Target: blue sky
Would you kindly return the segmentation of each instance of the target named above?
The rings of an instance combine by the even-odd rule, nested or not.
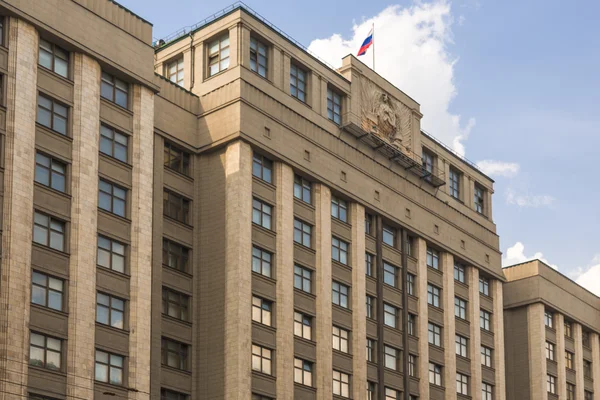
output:
[[[494,216],[507,262],[516,262],[539,256],[600,295],[600,187],[595,181],[600,178],[600,167],[597,155],[600,145],[600,46],[599,1],[578,0],[576,4],[555,0],[457,0],[399,1],[391,3],[378,0],[364,1],[328,2],[309,0],[285,3],[263,0],[248,0],[247,4],[284,31],[334,64],[342,56],[357,49],[373,21],[376,27],[377,71],[420,102],[425,116],[422,122],[426,129],[461,152],[465,148],[466,157],[476,162],[489,161],[486,166],[495,179]],[[155,38],[163,37],[182,27],[193,24],[232,3],[227,1],[200,2],[196,0],[172,0],[167,8],[163,0],[118,0],[125,6],[153,23]],[[363,60],[370,63],[370,53]]]

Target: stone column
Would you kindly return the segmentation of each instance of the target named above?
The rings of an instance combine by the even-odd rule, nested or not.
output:
[[[33,26],[21,20],[10,18],[8,36],[8,73],[5,78],[7,115],[6,120],[4,191],[2,243],[2,258],[0,290],[0,399],[26,397],[29,347],[29,322],[31,295],[30,291],[31,271],[31,254],[33,215],[33,189],[35,157],[35,137],[38,34]]]
[[[469,354],[471,361],[470,369],[471,377],[471,396],[476,398],[478,393],[481,394],[482,373],[481,350],[481,331],[479,321],[480,304],[479,281],[479,269],[475,267],[468,267],[467,274],[469,289],[468,317],[470,324]]]
[[[547,366],[545,358],[545,343],[544,306],[542,303],[529,304],[527,315],[528,330],[530,385],[530,398],[543,400],[547,399],[547,389],[546,385],[547,373]],[[493,354],[498,355],[497,351]]]
[[[600,339],[597,333],[593,332],[590,337],[592,349],[592,367],[593,389],[594,393],[600,393]]]
[[[352,339],[353,373],[352,386],[354,399],[359,399],[364,397],[366,392],[367,372],[367,367],[366,360],[364,356],[366,347],[366,275],[365,254],[366,250],[365,231],[365,211],[363,206],[357,203],[352,203],[350,207],[350,213],[352,228],[352,242],[351,255],[352,277]]]
[[[147,289],[152,287],[152,235],[153,205],[151,200],[153,195],[154,123],[154,95],[151,90],[136,84],[133,88],[133,110],[134,114],[132,142],[132,162],[131,221],[130,278],[130,296],[129,309],[130,317],[129,354],[129,386],[138,391],[129,391],[128,398],[132,400],[149,399],[150,383],[151,313],[151,291]]]
[[[427,267],[426,263],[427,247],[426,241],[421,238],[417,239],[418,272],[416,277],[418,290],[418,303],[417,330],[419,339],[418,343],[419,349],[418,367],[419,373],[419,398],[424,399],[429,399],[429,357],[428,330],[428,315],[427,292]]]
[[[230,63],[228,69],[230,69],[239,66],[239,58],[238,60],[240,50],[239,49],[239,39],[240,39],[238,35],[240,28],[239,24],[233,26],[229,28],[230,58]]]
[[[315,189],[316,222],[314,239],[314,244],[316,251],[316,313],[318,317],[316,324],[316,349],[317,356],[316,371],[313,371],[313,377],[317,393],[317,400],[332,399],[332,275],[331,252],[331,194],[329,188],[321,184],[316,184]]]
[[[495,380],[496,384],[495,389],[495,400],[506,400],[505,369],[504,329],[503,308],[503,293],[502,288],[503,282],[494,278],[491,283],[492,287],[493,307],[492,324],[494,331],[494,354],[493,363],[495,370]]]
[[[454,265],[454,260],[453,255],[447,252],[442,252],[443,283],[442,291],[443,299],[443,307],[444,322],[443,335],[444,357],[444,375],[445,397],[446,400],[456,399],[456,366],[455,333],[456,335],[455,324],[454,299],[455,298],[453,269]]]
[[[574,337],[575,347],[574,364],[574,368],[576,372],[576,378],[575,399],[584,399],[584,387],[583,364],[583,351],[582,330],[582,326],[578,323],[574,323]]]
[[[288,400],[294,400],[294,371],[293,367],[294,359],[294,280],[293,270],[294,260],[293,224],[294,220],[294,200],[293,196],[294,174],[291,167],[282,163],[276,163],[275,177],[277,190],[276,195],[277,200],[275,209],[276,213],[276,272],[277,286],[276,321],[277,333],[276,340],[277,344],[276,350],[277,399]]]
[[[101,67],[94,59],[82,54],[74,54],[74,63],[73,158],[71,173],[71,184],[72,206],[70,237],[71,241],[70,249],[69,282],[69,319],[67,365],[67,388],[68,398],[93,398],[95,355],[95,321],[96,283],[97,211],[98,174],[100,88]]]
[[[250,69],[250,46],[251,32],[248,26],[242,24],[239,28],[240,33],[239,34],[240,40],[239,47],[240,51],[239,64],[249,69]],[[269,71],[271,69],[269,65],[268,67]],[[270,48],[267,50],[270,51]]]
[[[559,398],[566,399],[566,372],[565,347],[564,324],[564,316],[560,313],[556,313],[556,336],[555,359],[557,363],[557,391]]]
[[[226,214],[225,273],[225,339],[225,352],[224,385],[225,400],[245,400],[251,397],[251,340],[252,336],[251,321],[251,261],[252,247],[251,243],[252,231],[251,213],[252,197],[252,151],[248,143],[238,141],[228,145],[225,156],[226,198],[225,210]]]

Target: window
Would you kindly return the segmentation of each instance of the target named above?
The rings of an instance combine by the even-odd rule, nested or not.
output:
[[[373,220],[373,216],[367,213],[365,213],[365,233],[371,235],[372,233]]]
[[[312,386],[312,375],[313,363],[298,358],[294,358],[294,382],[304,385],[308,386]]]
[[[295,175],[294,180],[294,197],[305,202],[306,203],[311,204],[311,198],[312,186],[311,182],[305,179],[298,175]]]
[[[189,400],[189,396],[186,394],[166,389],[161,389],[161,396],[160,400]]]
[[[252,347],[252,369],[256,371],[270,375],[272,374],[272,350],[253,344]]]
[[[593,371],[592,366],[592,362],[587,360],[583,360],[584,377],[589,379],[593,379],[593,375],[592,373]]]
[[[168,217],[185,224],[190,224],[190,201],[182,196],[166,190],[163,190],[163,214]]]
[[[461,175],[458,171],[453,168],[450,168],[449,177],[449,185],[450,195],[456,199],[460,199],[460,181]]]
[[[582,345],[588,347],[590,347],[590,336],[588,331],[584,330],[582,330]]]
[[[350,377],[348,374],[333,370],[333,394],[338,395],[347,399],[349,396]]]
[[[41,94],[38,94],[38,100],[37,117],[36,121],[40,124],[54,131],[63,135],[67,135],[68,123],[68,111],[67,106],[63,105],[52,99]]]
[[[345,329],[333,326],[333,349],[340,351],[344,353],[348,353],[349,332]]]
[[[163,286],[162,291],[162,314],[184,321],[189,321],[189,296],[185,294]]]
[[[484,382],[482,382],[482,400],[493,400],[493,386]]]
[[[332,284],[332,303],[336,305],[340,306],[344,308],[349,308],[348,301],[349,289],[346,285],[333,281]]]
[[[366,295],[366,317],[369,318],[374,319],[375,317],[375,312],[374,308],[375,304],[375,300],[373,296]]]
[[[95,356],[95,380],[97,381],[104,382],[116,385],[123,385],[124,383],[123,375],[124,369],[124,357],[119,355],[112,354],[102,351],[96,349]]]
[[[430,362],[429,365],[429,383],[434,385],[441,386],[442,386],[442,368],[440,365]]]
[[[253,295],[252,302],[252,320],[265,325],[270,326],[272,325],[272,302]]]
[[[546,359],[553,361],[555,361],[555,345],[547,341],[545,343]]]
[[[385,387],[385,400],[400,400],[400,392],[397,390],[390,388]]]
[[[374,277],[374,268],[373,264],[374,260],[374,256],[373,255],[369,253],[365,253],[366,273],[367,277],[368,276]]]
[[[32,271],[32,290],[31,297],[32,295],[31,303],[36,304],[56,310],[61,311],[63,310],[63,288],[64,284],[63,280],[58,279],[36,271]]]
[[[62,340],[32,332],[30,334],[30,345],[29,364],[35,366],[51,370],[61,371],[61,361],[62,355],[61,350],[62,344]]]
[[[294,287],[307,293],[311,293],[311,281],[312,273],[309,269],[296,265],[294,267]]]
[[[383,228],[383,238],[382,236],[383,243],[393,247],[395,244],[395,229],[392,228],[388,226],[384,225]]]
[[[311,247],[311,233],[312,227],[308,224],[304,223],[304,222],[294,218],[294,241],[307,247]]]
[[[398,312],[397,308],[391,305],[387,304],[384,303],[383,308],[384,306],[384,324],[390,327],[395,328],[397,327]]]
[[[415,275],[408,273],[407,276],[407,293],[414,296],[415,294]]]
[[[127,190],[104,180],[100,178],[99,183],[99,190],[98,207],[121,217],[125,217],[126,209],[126,198]]]
[[[454,269],[454,279],[459,282],[464,283],[466,282],[465,277],[465,269],[464,265],[456,263],[455,262]]]
[[[386,262],[384,262],[384,283],[393,287],[397,287],[397,280],[398,268]]]
[[[348,206],[346,201],[332,196],[331,207],[331,213],[332,217],[341,221],[347,222],[347,214]]]
[[[469,393],[469,389],[468,391],[469,385],[469,377],[466,375],[457,372],[456,376],[457,394],[468,395]]]
[[[440,307],[440,289],[430,284],[428,284],[428,304],[429,304],[435,307]]]
[[[406,252],[408,256],[412,256],[413,252],[413,237],[409,236],[407,236],[407,239],[405,245]]]
[[[256,394],[253,393],[251,399],[252,400],[273,400],[272,398]]]
[[[252,271],[267,277],[271,277],[271,273],[272,255],[271,253],[257,247],[253,246],[252,255]]]
[[[189,249],[181,245],[167,239],[163,239],[163,265],[183,272],[189,272]]]
[[[565,336],[569,338],[573,338],[572,327],[572,323],[569,321],[565,320],[564,325]]]
[[[4,18],[2,17],[0,17],[0,45],[4,46],[4,36],[5,38],[4,29]]]
[[[298,336],[308,340],[312,340],[312,317],[309,316],[303,313],[298,312],[294,312],[294,335]]]
[[[125,301],[121,299],[103,293],[97,292],[96,317],[96,322],[116,328],[120,329],[124,329],[124,305]]]
[[[128,84],[117,78],[102,71],[101,90],[101,97],[102,97],[124,108],[128,108]]]
[[[487,331],[491,331],[491,315],[489,312],[480,309],[480,328],[485,330]]]
[[[167,64],[167,70],[166,68],[167,75],[167,79],[176,84],[183,87],[184,85],[184,60],[182,56],[180,59],[174,60]]]
[[[484,214],[484,208],[485,190],[480,186],[476,184],[475,183],[474,201],[475,211],[481,214]]]
[[[394,370],[398,370],[398,366],[399,350],[396,349],[392,347],[386,345],[385,347],[384,345],[384,366],[387,368]]]
[[[97,242],[97,265],[121,273],[125,273],[125,245],[121,243],[100,235],[99,234]]]
[[[256,199],[253,199],[253,203],[252,222],[267,229],[271,230],[271,224],[272,208],[271,206]]]
[[[489,279],[488,279],[484,277],[480,277],[479,280],[479,292],[484,295],[487,296],[489,296]]]
[[[428,325],[428,343],[436,346],[441,347],[441,327],[437,325],[430,322]]]
[[[374,339],[367,338],[366,353],[366,360],[369,362],[375,362],[375,347],[376,343]]]
[[[408,370],[409,376],[416,377],[417,375],[416,370],[417,372],[417,356],[412,354],[409,354],[408,361]]]
[[[408,316],[408,334],[414,336],[415,334],[416,316],[413,314],[409,313]]]
[[[551,394],[556,394],[556,379],[554,376],[547,374],[547,392]]]
[[[294,97],[303,102],[306,102],[306,93],[307,89],[306,87],[307,75],[306,71],[296,65],[297,64],[292,63],[290,67],[290,94]]]
[[[66,170],[66,165],[63,163],[51,157],[38,152],[36,152],[35,178],[35,182],[39,183],[61,192],[65,192]]]
[[[433,173],[433,165],[434,159],[433,155],[424,149],[423,148],[422,155],[422,164],[424,172],[425,175],[429,175]]]
[[[492,366],[492,349],[488,347],[484,346],[481,346],[481,362],[482,366],[485,366],[491,368]]]
[[[584,400],[593,400],[593,393],[586,390],[584,392]]]
[[[574,369],[574,355],[572,352],[566,351],[565,352],[565,357],[566,365],[565,363],[566,368],[570,369]]]
[[[123,162],[127,162],[128,156],[128,137],[125,135],[105,125],[101,124],[100,129],[100,152]]]
[[[328,118],[337,124],[341,124],[341,96],[336,92],[330,88],[328,88],[327,93],[327,104]]]
[[[252,171],[254,176],[268,183],[272,183],[272,167],[273,169],[272,161],[258,154],[253,154],[253,169]]]
[[[348,261],[348,250],[349,244],[346,242],[335,237],[332,237],[332,259],[342,264],[347,265]]]
[[[570,383],[568,383],[566,384],[567,394],[567,400],[575,400],[575,385]]]
[[[208,59],[209,77],[227,69],[229,65],[229,57],[230,53],[229,42],[229,34],[227,33],[221,37],[209,43],[208,50]]]
[[[183,174],[189,176],[190,174],[190,154],[172,144],[168,142],[164,142],[164,166]]]
[[[162,364],[174,368],[181,370],[188,370],[188,345],[169,339],[162,337]]]
[[[34,216],[33,241],[38,244],[60,251],[64,251],[65,235],[65,223],[45,214],[35,211]]]
[[[267,78],[268,68],[268,46],[263,43],[255,38],[256,37],[251,37],[250,42],[250,66],[251,70],[257,73],[262,77]]]
[[[375,400],[375,383],[368,381],[367,384],[367,395],[366,400]]]
[[[456,317],[461,319],[466,320],[466,311],[467,305],[466,301],[463,300],[457,297],[455,297],[455,315]]]
[[[436,250],[431,248],[427,248],[427,253],[426,262],[427,266],[434,269],[439,270],[439,252]]]
[[[458,355],[462,357],[468,358],[468,340],[467,338],[457,334],[455,337],[456,355]]]
[[[66,78],[68,78],[69,53],[61,48],[45,40],[41,39],[39,41],[39,54],[38,61],[40,65]]]

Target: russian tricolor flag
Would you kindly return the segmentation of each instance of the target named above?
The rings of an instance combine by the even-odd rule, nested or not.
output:
[[[368,48],[373,44],[373,28],[372,28],[369,33],[367,37],[364,41],[357,55],[357,56],[361,56],[365,54],[366,53]]]

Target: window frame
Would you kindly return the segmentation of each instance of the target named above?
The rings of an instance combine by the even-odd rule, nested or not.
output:
[[[384,360],[383,364],[385,368],[390,369],[395,371],[399,371],[399,363],[400,355],[401,351],[395,347],[384,344],[384,350],[383,354],[384,356]]]
[[[121,162],[128,164],[129,156],[129,136],[124,133],[105,124],[101,122],[100,127],[100,137],[99,152],[102,154]],[[125,159],[118,156],[116,150],[118,148],[124,148]],[[102,151],[103,143],[110,143],[110,152]],[[118,137],[125,141],[125,144],[119,142]],[[112,135],[112,137],[106,135],[109,131]]]
[[[437,308],[440,308],[441,289],[438,287],[429,283],[428,282],[427,291],[427,304]]]
[[[556,377],[550,374],[547,374],[547,392],[551,394],[557,394],[556,391]]]
[[[368,252],[365,252],[365,271],[366,275],[374,278],[375,276],[374,259],[374,255]]]
[[[461,197],[461,183],[462,173],[458,170],[451,166],[449,169],[449,183],[448,187],[450,196],[460,201]]]
[[[184,87],[185,74],[185,70],[184,57],[183,55],[177,57],[166,63],[165,68],[166,78],[171,82],[182,87]],[[174,73],[173,72],[173,67],[175,68]],[[181,79],[180,76],[180,72],[181,74]]]
[[[455,296],[455,317],[466,321],[467,319],[467,301],[457,296]]]
[[[294,310],[294,336],[300,337],[307,340],[312,341],[312,323],[313,317],[309,315],[299,311]]]
[[[191,250],[186,246],[172,240],[163,237],[162,258],[162,265],[165,267],[170,268],[183,273],[190,274],[190,254]],[[172,260],[176,260],[177,266],[170,265]]]
[[[272,278],[273,268],[273,253],[262,248],[257,246],[253,245],[252,250],[252,272],[256,273],[265,277]]]
[[[169,218],[191,227],[192,213],[192,200],[171,190],[163,189],[163,215]],[[175,208],[175,214],[171,213]]]
[[[455,334],[455,354],[458,356],[463,357],[468,359],[469,357],[469,347],[468,338],[458,334]]]
[[[396,243],[396,229],[384,224],[382,228],[382,243],[391,247],[395,247]],[[391,237],[391,241],[389,240]]]
[[[350,288],[349,286],[337,281],[332,281],[332,304],[333,304],[346,309],[350,309]],[[337,302],[336,299],[336,293],[337,295]]]
[[[121,330],[125,330],[126,326],[126,309],[125,311],[126,304],[126,300],[101,291],[96,291],[96,317],[95,321],[100,324]],[[103,322],[99,320],[99,309],[103,309],[106,310],[107,322]],[[113,324],[113,314],[119,315],[119,312],[121,316],[120,327],[118,322]],[[108,305],[100,302],[100,296],[108,297]],[[112,303],[119,304],[120,301],[123,307],[120,309]]]
[[[313,387],[313,363],[309,361],[296,357],[294,357],[294,382],[309,387]],[[300,379],[298,380],[299,376],[297,375],[300,374]]]
[[[399,311],[397,307],[388,303],[383,302],[383,311],[384,319],[383,324],[391,328],[396,329],[398,328],[398,321]],[[393,325],[388,323],[388,321],[394,322],[393,323]]]
[[[64,136],[68,136],[70,131],[70,120],[69,116],[70,112],[70,107],[67,105],[42,92],[38,92],[36,112],[36,123],[41,125],[53,131],[54,132]],[[49,114],[49,125],[46,124],[40,121],[40,109]],[[58,129],[57,126],[56,119],[60,120],[64,120],[64,132]],[[46,105],[42,105],[41,98],[50,103],[50,109]],[[64,109],[64,115],[56,112],[57,108],[60,110],[60,108]]]
[[[416,296],[415,285],[416,275],[415,275],[411,273],[407,273],[406,277],[407,281],[406,283],[407,287],[407,294],[411,296]]]
[[[439,347],[442,347],[442,327],[434,323],[430,322],[428,322],[428,344]]]
[[[294,198],[295,198],[307,204],[312,204],[312,182],[299,175],[295,174],[294,177],[294,190],[293,188]]]
[[[118,78],[113,75],[103,71],[101,73],[101,84],[100,97],[105,99],[116,105],[125,109],[129,109],[129,98],[130,84]],[[123,104],[119,101],[117,97],[118,93],[125,96],[125,104]],[[112,92],[111,97],[105,96],[102,89],[108,89]],[[119,87],[120,84],[123,87]]]
[[[376,319],[375,306],[376,301],[374,297],[369,295],[366,295],[366,317],[370,319]]]
[[[254,197],[252,201],[252,223],[268,230],[272,230],[273,222],[273,206],[261,200]]]
[[[485,382],[482,382],[482,400],[493,400],[493,391],[494,386]]]
[[[253,158],[252,175],[257,178],[272,185],[273,177],[273,161],[270,159],[260,154],[254,153]]]
[[[42,333],[35,331],[30,331],[29,350],[29,366],[32,366],[53,371],[63,371],[64,364],[63,359],[63,344],[64,340]],[[38,350],[35,352],[42,351],[43,359],[39,360],[33,356],[32,347]],[[58,356],[58,367],[53,362],[49,361],[49,354],[54,356],[52,358]],[[36,337],[43,338],[43,344],[41,345],[33,342]],[[49,341],[52,341],[54,347],[54,342],[58,343],[58,349],[49,347]],[[37,361],[41,361],[41,363],[35,362]]]
[[[383,260],[383,279],[385,284],[394,288],[399,289],[399,268]],[[392,282],[390,284],[390,277]]]
[[[332,346],[333,350],[339,351],[348,355],[349,351],[350,331],[335,325],[332,328]]]
[[[268,79],[269,73],[269,52],[270,46],[266,44],[261,40],[256,37],[255,35],[251,35],[250,40],[250,70],[254,72],[263,78]],[[264,73],[261,73],[261,67],[264,68]],[[263,50],[263,54],[261,54],[261,47]]]
[[[469,395],[469,376],[458,372],[456,374],[456,386],[457,394],[465,395]]]
[[[492,315],[489,311],[482,309],[480,309],[480,328],[488,332],[492,332]]]
[[[123,386],[125,385],[126,378],[125,373],[125,361],[126,357],[121,355],[106,351],[95,348],[94,375],[94,380],[98,382],[102,382],[107,383],[112,385]],[[106,373],[107,379],[106,381],[97,379],[98,375],[98,365],[106,366]],[[121,382],[117,383],[111,382],[112,376],[112,372],[120,369],[120,374]],[[107,361],[99,361],[98,358],[99,353],[101,354],[105,354]],[[113,357],[121,360],[120,365],[112,363]]]
[[[489,347],[482,345],[480,345],[481,363],[481,365],[490,368],[494,367],[493,366],[493,349]]]
[[[168,141],[164,141],[163,150],[163,162],[164,166],[170,170],[179,173],[191,178],[191,158],[190,153],[186,151],[180,147]],[[173,165],[173,161],[178,161],[178,167],[174,168]]]
[[[294,288],[302,291],[306,293],[312,294],[312,282],[313,270],[302,266],[298,264],[294,264]],[[301,282],[301,287],[297,286],[298,280]],[[307,292],[306,287],[307,282],[309,287]],[[300,274],[297,273],[300,272]]]
[[[485,215],[485,196],[486,190],[480,185],[476,183],[475,182],[474,189],[474,207],[476,212],[482,215]]]
[[[170,288],[166,286],[162,286],[161,313],[175,319],[186,322],[190,322],[190,296],[181,292]],[[171,314],[171,306],[175,309],[178,316]]]
[[[273,326],[273,301],[265,299],[259,296],[253,295],[252,298],[252,321],[253,321],[266,326]]]
[[[350,388],[350,375],[340,371],[333,370],[332,380],[333,386],[332,390],[334,396],[340,396],[344,398],[349,398]]]
[[[348,221],[348,215],[349,209],[347,201],[334,196],[331,196],[331,216],[335,219],[345,223],[349,222]]]
[[[273,375],[273,356],[274,350],[263,346],[252,343],[252,371],[258,372],[264,374],[271,376]]]
[[[221,34],[209,41],[206,50],[207,64],[207,78],[215,76],[229,69],[230,63],[231,46],[229,33],[228,31]],[[211,48],[216,44],[218,47],[216,52],[211,52]],[[214,65],[218,66],[218,69],[214,72],[211,70]],[[222,67],[223,61],[226,61],[226,65]],[[223,56],[226,51],[227,55]]]
[[[340,263],[344,265],[348,265],[349,253],[350,244],[347,242],[332,235],[332,240],[331,244],[332,248],[332,260]]]
[[[119,185],[102,178],[99,178],[98,191],[98,208],[102,210],[123,218],[127,218],[128,212],[128,189]],[[110,208],[106,208],[101,205],[101,196],[105,196],[105,199],[110,199]],[[102,188],[102,184],[110,186],[110,193],[104,188]],[[122,204],[122,214],[117,212],[119,204]],[[115,193],[117,191],[123,191],[123,197],[121,197]]]
[[[431,268],[438,271],[440,270],[439,255],[440,257],[439,251],[430,247],[427,247],[426,263],[427,267]]]
[[[308,248],[312,248],[312,225],[309,224],[297,218],[294,218],[294,243],[301,245]]]
[[[342,101],[343,97],[339,92],[328,86],[327,91],[327,113],[328,119],[338,125],[341,125],[342,121]],[[337,113],[336,110],[336,105],[337,107]]]
[[[121,242],[100,234],[97,234],[97,244],[96,265],[103,268],[122,274],[126,274],[127,270],[127,245]],[[100,255],[101,252],[107,254],[109,262],[108,266],[100,263],[101,258]],[[114,267],[115,264],[115,260],[122,260],[122,270]],[[110,248],[100,244],[106,241],[108,241]],[[122,253],[119,252],[118,248],[122,248]]]
[[[290,67],[290,95],[293,97],[306,104],[308,104],[307,98],[308,88],[308,77],[309,73],[308,70],[298,65],[296,62],[292,61]]]
[[[32,270],[31,283],[32,286],[31,291],[31,304],[35,304],[39,306],[62,312],[65,306],[65,282],[64,280],[36,270]],[[51,298],[51,293],[57,293],[60,301],[60,308],[50,306]],[[35,288],[38,288],[43,291],[43,303],[34,301],[34,296]],[[45,283],[43,285],[38,279],[37,283],[35,277],[37,274],[44,279]],[[56,283],[60,283],[60,290],[51,287],[52,282]]]
[[[545,351],[546,359],[552,361],[556,361],[555,356],[555,344],[552,343],[546,340],[545,343]]]
[[[161,365],[164,366],[182,371],[189,371],[190,369],[189,361],[190,345],[173,339],[162,336],[161,339]],[[169,364],[170,360],[170,355],[173,355],[176,359],[177,366]]]
[[[489,287],[490,285],[490,280],[486,277],[479,276],[479,293],[485,296],[489,297],[490,295]]]
[[[34,181],[39,184],[62,193],[67,193],[67,163],[64,162],[42,152],[36,150],[35,159],[35,166]],[[46,171],[48,179],[46,184],[38,173],[38,169],[42,169]],[[49,165],[47,166],[41,163],[38,157],[47,159]],[[59,183],[62,177],[62,187],[54,184],[56,179]],[[58,167],[62,168],[62,172],[54,167]]]
[[[455,262],[454,267],[454,280],[464,284],[466,284],[466,269],[464,265]]]
[[[441,365],[434,363],[430,361],[429,364],[429,383],[436,386],[441,387],[443,386],[443,382],[442,375],[443,368]]]
[[[574,362],[575,356],[574,358],[574,353],[567,350],[565,350],[565,368],[567,369],[574,370]]]
[[[66,238],[66,222],[38,210],[34,210],[33,229],[32,241],[37,244],[66,254],[66,247],[67,243]],[[36,240],[36,227],[38,232],[45,231],[45,244]],[[54,237],[60,237],[61,241],[60,246],[56,247],[52,245],[53,232],[56,236]],[[38,215],[47,219],[48,222],[46,226],[42,225],[35,220]],[[53,227],[53,223],[57,226],[61,226],[61,231]]]

